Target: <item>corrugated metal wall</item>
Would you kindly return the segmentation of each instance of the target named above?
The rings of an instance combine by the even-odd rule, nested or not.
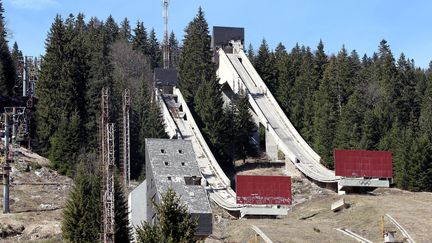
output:
[[[292,200],[291,187],[291,177],[285,176],[263,176],[241,175],[236,175],[236,185],[237,203],[242,204],[272,204],[287,205],[291,204]]]
[[[334,150],[335,172],[336,176],[355,177],[365,177],[388,178],[392,178],[392,153],[387,151],[378,151],[356,150]]]

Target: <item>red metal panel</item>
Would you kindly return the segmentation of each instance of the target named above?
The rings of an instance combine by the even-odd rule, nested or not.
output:
[[[334,153],[335,169],[335,173],[337,176],[354,177],[365,177],[388,178],[392,178],[392,153],[388,151],[378,151],[356,150],[335,150]]]
[[[290,205],[292,201],[291,186],[291,177],[287,176],[263,176],[241,175],[236,175],[236,185],[237,203],[242,204],[267,204]]]

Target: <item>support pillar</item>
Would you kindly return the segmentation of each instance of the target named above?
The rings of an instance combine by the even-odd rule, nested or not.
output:
[[[265,137],[266,148],[266,152],[268,157],[271,161],[277,161],[278,159],[278,146],[273,136],[266,130]]]

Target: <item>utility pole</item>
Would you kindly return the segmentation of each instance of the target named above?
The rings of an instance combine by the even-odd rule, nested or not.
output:
[[[103,243],[114,243],[114,175],[113,171],[115,162],[114,155],[114,124],[108,124],[109,116],[109,97],[108,88],[104,87],[101,93],[101,156],[102,184],[102,195],[101,193],[103,204]]]
[[[164,41],[162,46],[163,48],[163,67],[164,69],[168,69],[169,67],[169,62],[170,56],[169,58],[170,50],[169,45],[168,26],[168,10],[169,0],[162,0],[163,2],[164,9],[163,13],[164,23]]]
[[[10,194],[10,172],[11,168],[10,164],[14,161],[15,148],[18,148],[20,139],[24,137],[26,133],[25,128],[25,107],[4,107],[5,112],[3,113],[4,119],[4,123],[5,137],[4,150],[5,160],[2,164],[3,190],[3,213],[9,213],[10,209],[9,205],[10,201],[9,192]]]
[[[129,89],[125,89],[122,96],[122,115],[123,121],[122,119],[123,126],[122,131],[123,139],[122,137],[123,149],[122,154],[121,169],[123,173],[124,180],[124,184],[127,188],[130,184],[130,126],[129,128],[130,123],[129,119],[130,101],[130,91]]]
[[[9,141],[10,137],[9,128],[9,115],[6,111],[4,114],[5,138],[5,162],[3,166],[3,213],[5,213],[3,214],[10,213],[9,202],[9,173],[11,169],[10,164],[11,160],[9,148]]]

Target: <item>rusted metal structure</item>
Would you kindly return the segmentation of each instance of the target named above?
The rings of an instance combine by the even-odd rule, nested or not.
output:
[[[102,88],[101,101],[101,159],[102,183],[102,189],[103,213],[103,234],[102,238],[104,243],[114,243],[114,175],[113,171],[115,165],[114,150],[114,124],[109,124],[109,92],[107,87]]]
[[[123,175],[124,184],[127,188],[130,184],[130,122],[129,118],[130,102],[130,89],[125,89],[122,96],[122,140],[122,151],[121,155],[120,168]]]
[[[381,178],[392,178],[392,153],[387,151],[378,151],[356,150],[335,150],[334,154],[335,168],[335,173],[337,176],[350,177],[358,177]]]
[[[273,205],[290,205],[292,201],[291,186],[291,177],[287,176],[266,176],[244,175],[236,175],[236,183],[237,203],[242,204],[250,204]]]
[[[4,115],[4,127],[5,135],[4,152],[4,156],[5,158],[2,165],[3,188],[3,213],[8,213],[10,212],[9,205],[9,174],[11,169],[10,165],[9,165],[12,159],[11,158],[11,152],[9,149],[10,132],[9,131],[9,114],[5,112]]]

